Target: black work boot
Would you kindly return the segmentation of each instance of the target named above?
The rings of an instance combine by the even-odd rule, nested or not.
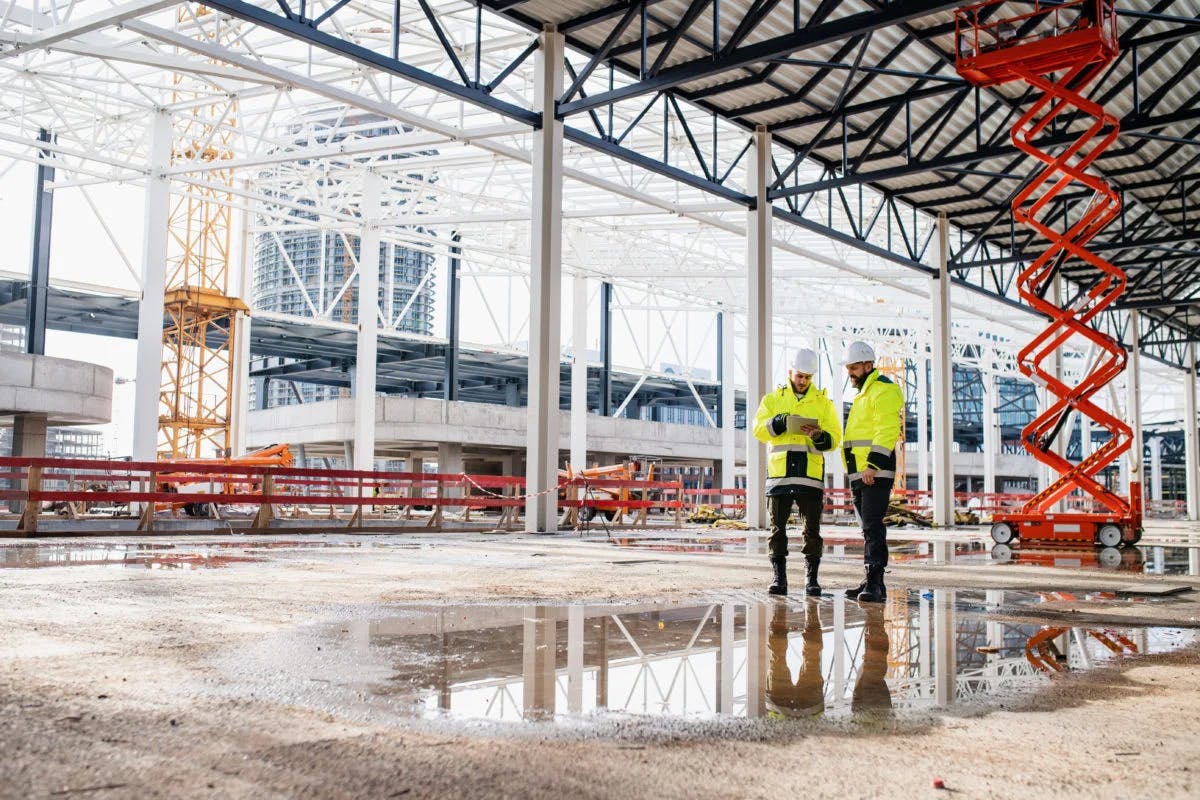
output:
[[[770,559],[774,572],[774,579],[768,589],[768,593],[772,595],[787,595],[786,559],[782,558]]]
[[[844,593],[847,598],[853,600],[857,599],[859,594],[866,590],[869,582],[865,577],[859,584],[853,587],[846,589]],[[869,575],[869,568],[867,568],[868,572]]]
[[[820,562],[820,558],[814,559],[806,559],[806,595],[816,597],[821,595],[822,590],[818,580],[818,575]]]
[[[884,565],[869,565],[867,571],[866,588],[858,595],[857,600],[861,602],[880,603],[886,601],[886,589],[884,583]]]

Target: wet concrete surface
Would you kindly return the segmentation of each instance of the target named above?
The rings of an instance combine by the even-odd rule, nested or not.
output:
[[[502,723],[553,721],[571,728],[612,725],[614,719],[654,717],[677,722],[800,717],[840,724],[879,714],[900,720],[944,713],[977,713],[1005,707],[1044,688],[1058,675],[1082,675],[1102,666],[1128,667],[1143,656],[1170,653],[1200,643],[1200,629],[1165,626],[1072,626],[1038,618],[1041,606],[1081,607],[1135,602],[1106,593],[1078,596],[1043,592],[893,589],[886,604],[859,604],[828,593],[820,599],[755,599],[716,595],[666,603],[622,604],[487,604],[396,607],[385,615],[349,619],[334,625],[306,626],[218,654],[211,661],[221,693],[272,699],[382,723],[418,720]]]
[[[888,603],[868,609],[835,594],[862,576],[850,529],[834,528],[823,573],[826,597],[768,600],[766,557],[760,553],[644,550],[566,536],[424,535],[366,536],[332,532],[311,536],[131,537],[103,542],[119,557],[224,556],[246,559],[215,570],[56,566],[79,554],[96,554],[97,541],[82,539],[0,543],[0,620],[0,744],[6,753],[0,797],[318,797],[778,797],[801,789],[816,796],[925,797],[935,774],[964,797],[1010,797],[1019,793],[1105,798],[1196,796],[1190,767],[1200,742],[1200,593],[1169,594],[1164,590],[1200,584],[1184,576],[1193,552],[1140,548],[1142,572],[1108,570],[1089,560],[1043,566],[1017,557],[1001,564],[981,536],[896,537]]]

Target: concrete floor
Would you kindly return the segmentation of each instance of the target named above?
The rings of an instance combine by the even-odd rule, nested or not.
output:
[[[546,796],[776,797],[801,791],[820,796],[1011,796],[1019,792],[1094,797],[1195,797],[1194,758],[1200,744],[1200,593],[1176,590],[1200,585],[1200,524],[1158,522],[1135,551],[993,549],[981,529],[942,535],[895,529],[887,604],[863,608],[834,592],[860,577],[861,544],[852,528],[827,527],[822,599],[769,600],[762,536],[707,530],[552,536],[452,534],[56,538],[0,543],[0,797],[321,797]]]

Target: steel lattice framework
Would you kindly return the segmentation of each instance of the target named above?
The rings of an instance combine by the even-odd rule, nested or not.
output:
[[[200,107],[237,157],[173,164],[166,169],[176,194],[219,183],[222,170],[239,176],[218,204],[255,213],[250,232],[282,231],[298,223],[355,236],[362,223],[354,197],[331,187],[357,185],[363,170],[377,171],[392,190],[415,198],[384,220],[383,240],[445,256],[457,234],[464,285],[492,295],[493,279],[521,282],[528,244],[530,133],[542,120],[532,109],[536,33],[551,23],[567,36],[567,87],[556,108],[565,123],[564,268],[621,287],[622,313],[670,316],[672,303],[743,315],[745,210],[755,204],[744,182],[750,131],[764,125],[771,132],[776,298],[807,290],[823,297],[820,309],[777,301],[778,343],[871,335],[894,357],[922,356],[928,331],[927,278],[935,272],[935,213],[944,212],[952,224],[950,264],[957,278],[955,348],[1008,375],[1017,339],[1033,330],[1016,297],[1015,276],[1040,244],[1009,225],[1009,198],[1023,186],[1029,166],[1004,137],[1030,100],[1006,86],[975,90],[954,74],[953,3],[778,0],[513,1],[219,0],[205,4],[217,14],[178,13],[199,6],[165,0],[22,2],[0,2],[1,156],[56,166],[56,189],[87,193],[99,184],[142,184],[153,171],[146,142],[147,117],[160,108],[180,121]],[[1098,80],[1093,98],[1121,116],[1121,139],[1096,165],[1123,196],[1124,214],[1093,246],[1130,275],[1130,293],[1095,324],[1129,346],[1131,308],[1141,311],[1140,345],[1150,358],[1179,367],[1200,332],[1200,254],[1193,250],[1200,125],[1196,1],[1164,0],[1119,8],[1122,58]],[[314,110],[376,114],[402,132],[351,142],[297,138],[286,126]],[[518,346],[524,322],[495,314],[493,345]],[[265,169],[296,191],[289,200],[255,183]],[[170,75],[191,75],[196,97],[177,99]],[[1071,119],[1042,143],[1050,148],[1072,139]],[[1085,198],[1065,197],[1061,214],[1069,224]],[[210,33],[235,19],[239,35],[223,41]],[[1083,281],[1082,265],[1066,262],[1068,281]],[[220,119],[224,108],[237,108],[237,126]],[[40,128],[54,131],[54,143],[38,143]]]

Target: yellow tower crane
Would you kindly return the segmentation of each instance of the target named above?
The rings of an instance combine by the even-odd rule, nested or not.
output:
[[[168,252],[159,427],[159,458],[166,459],[228,458],[232,453],[231,419],[238,316],[250,311],[243,301],[230,295],[232,170],[218,168],[204,171],[205,181],[188,183],[182,194],[173,195],[168,224]],[[215,101],[187,86],[188,77],[177,73],[174,77],[174,103],[191,108],[178,116],[182,126],[173,145],[172,163],[203,162],[208,165],[232,159],[238,109],[235,97]],[[198,39],[221,44],[231,43],[237,36],[237,25],[204,6],[180,6],[178,21],[195,25]]]

